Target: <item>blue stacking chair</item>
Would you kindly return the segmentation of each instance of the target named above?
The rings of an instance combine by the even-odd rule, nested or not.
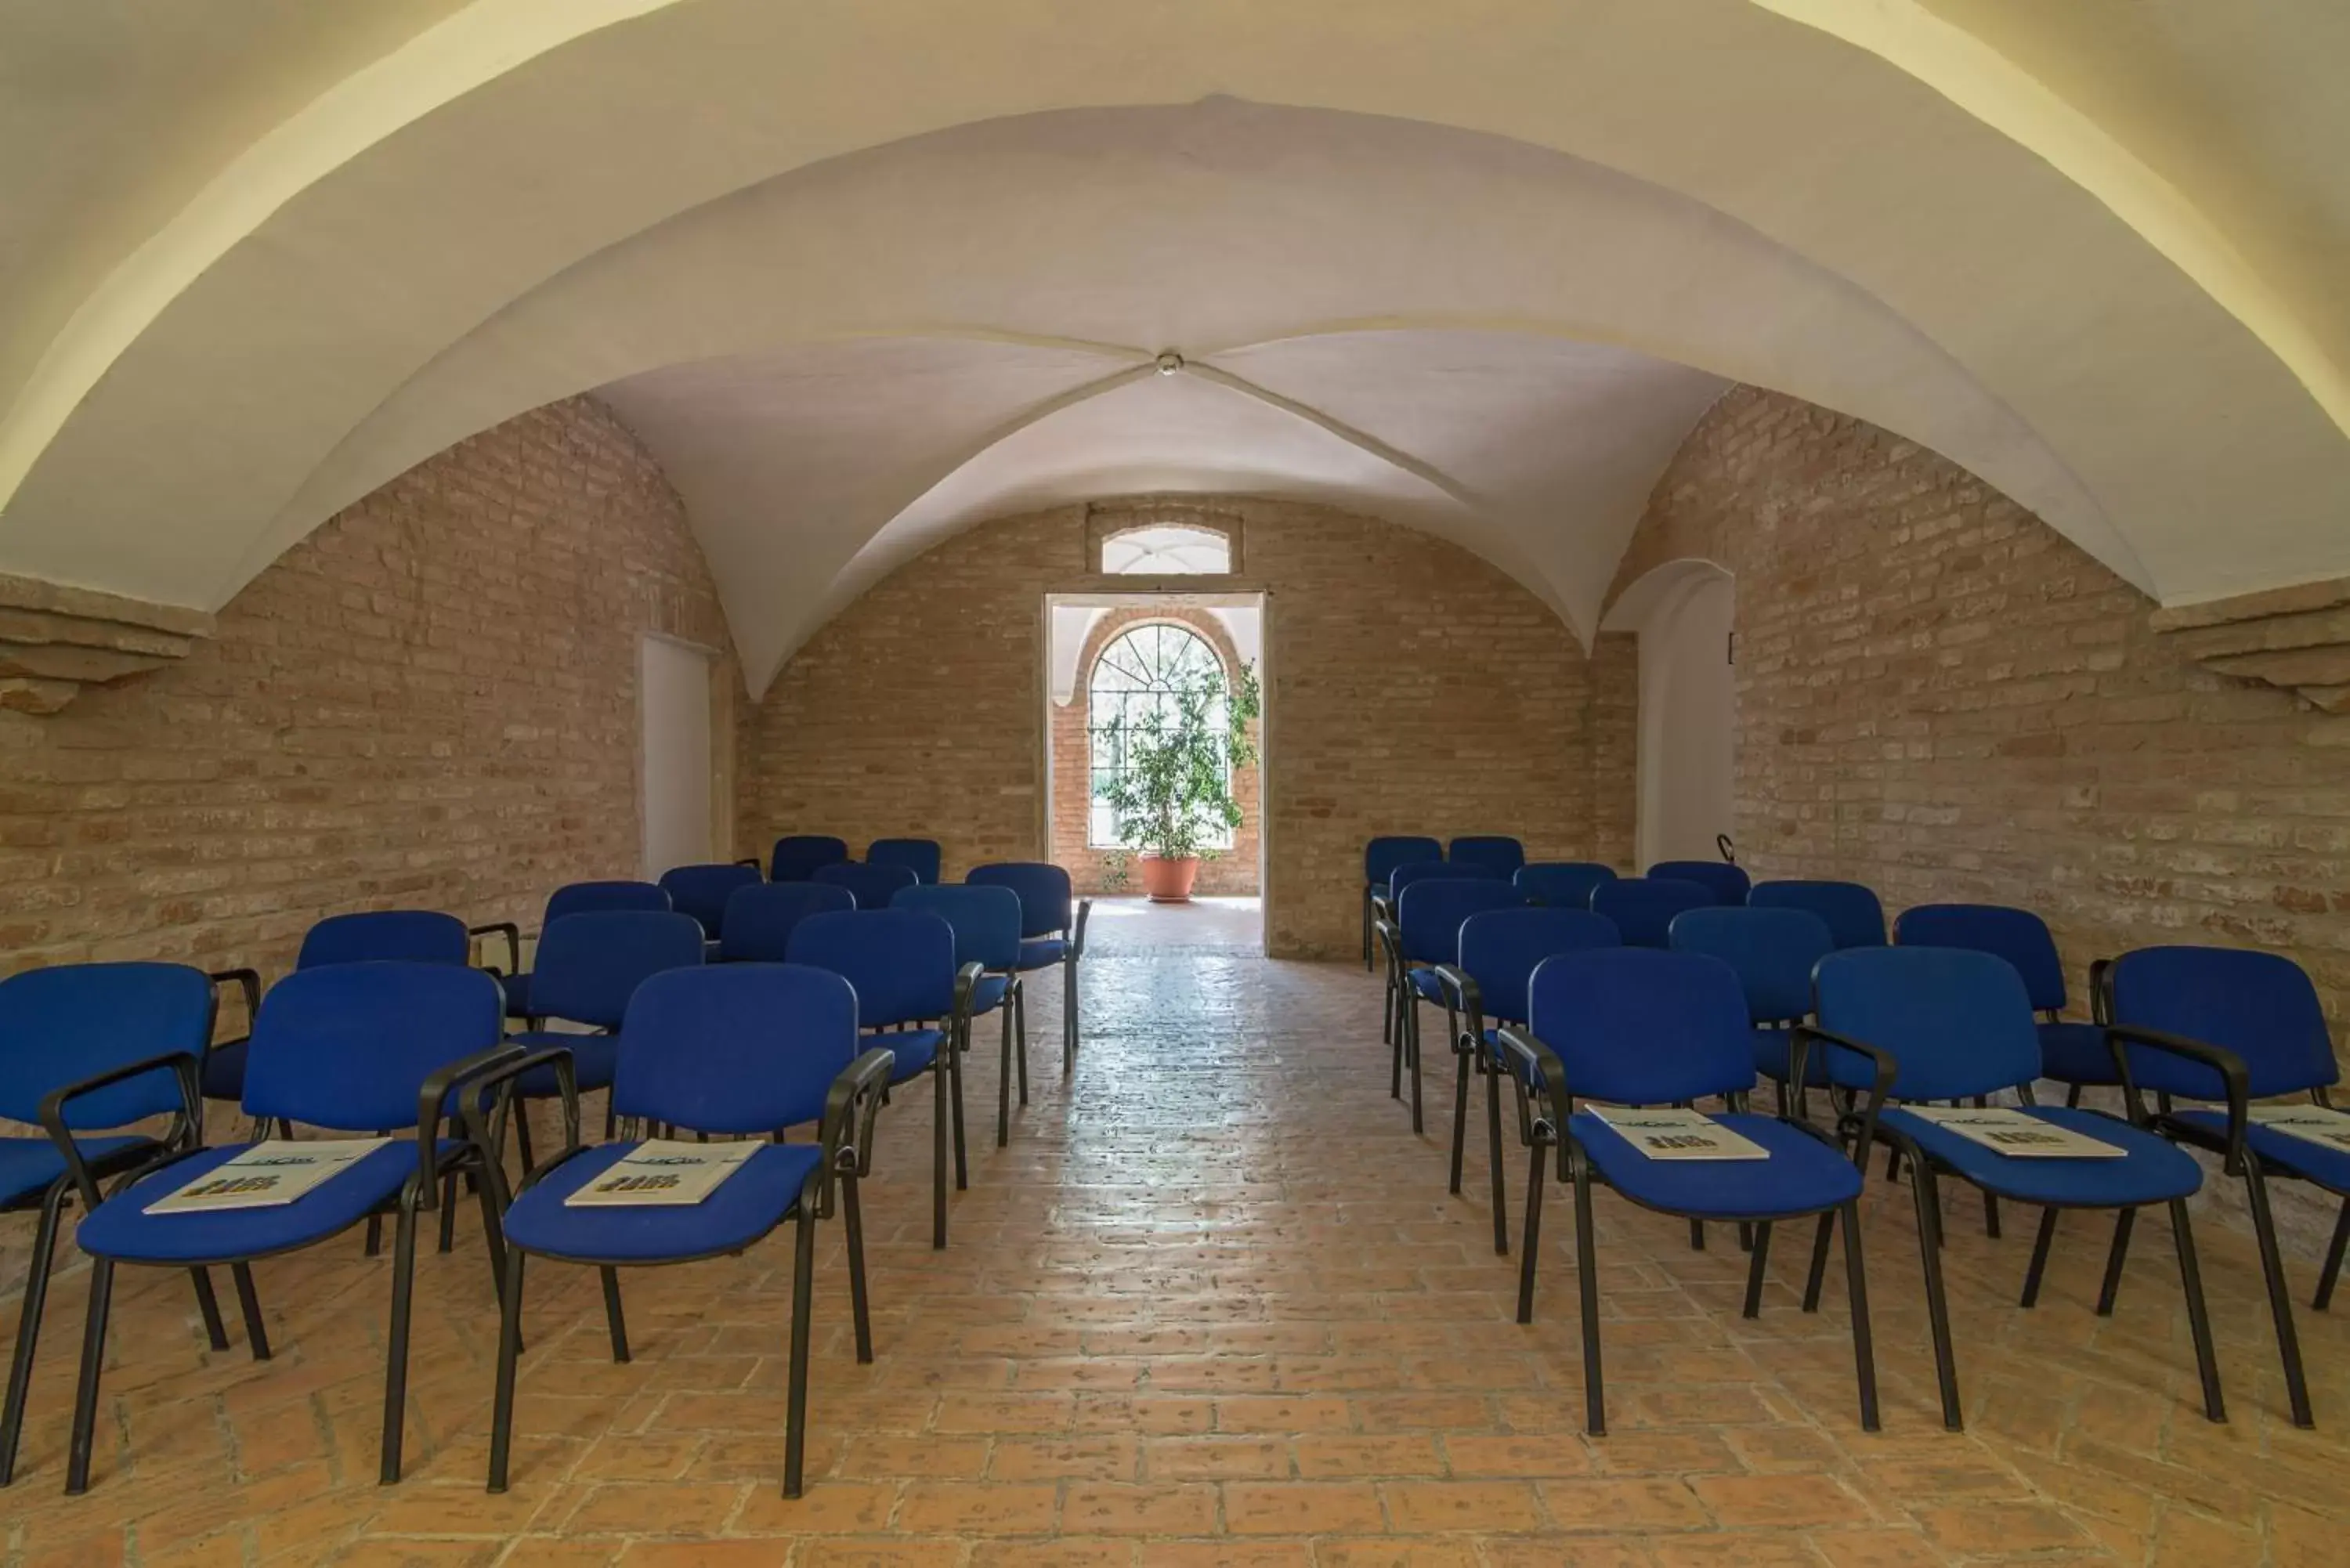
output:
[[[1587,1429],[1596,1436],[1606,1430],[1592,1189],[1602,1183],[1638,1206],[1700,1223],[1712,1219],[1753,1227],[1744,1316],[1758,1316],[1773,1226],[1817,1215],[1823,1241],[1838,1217],[1842,1220],[1862,1428],[1873,1431],[1879,1426],[1858,1210],[1862,1174],[1827,1137],[1804,1120],[1748,1113],[1745,1098],[1752,1078],[1748,1007],[1735,971],[1709,955],[1625,948],[1567,954],[1544,961],[1533,976],[1529,1029],[1504,1028],[1497,1037],[1543,1108],[1528,1127],[1532,1157],[1522,1254],[1518,1321],[1531,1323],[1544,1167],[1555,1147],[1558,1179],[1571,1186],[1575,1203]],[[1680,1105],[1718,1094],[1732,1107],[1717,1120],[1767,1151],[1762,1160],[1685,1161],[1650,1159],[1598,1118],[1575,1107],[1578,1098],[1637,1107]],[[1817,1310],[1816,1284],[1804,1308]]]
[[[1651,876],[1648,877],[1619,877],[1598,884],[1592,889],[1590,909],[1616,923],[1624,945],[1668,949],[1672,920],[1685,910],[1719,905],[1706,888],[1691,881]]]
[[[2032,1106],[2031,1085],[2042,1070],[2035,1021],[2022,981],[2012,966],[1995,955],[1966,950],[1899,947],[1843,950],[1820,961],[1814,979],[1816,1023],[1798,1026],[1797,1061],[1810,1049],[1826,1049],[1831,1082],[1850,1090],[1871,1090],[1869,1106],[1842,1116],[1856,1166],[1864,1168],[1877,1138],[1889,1142],[1909,1165],[1945,1426],[1958,1431],[1963,1424],[1941,1272],[1939,1177],[1951,1175],[1992,1196],[2042,1207],[2043,1216],[2021,1298],[2025,1308],[2034,1306],[2061,1210],[2118,1210],[2119,1217],[2097,1313],[2111,1314],[2134,1210],[2152,1203],[2168,1205],[2208,1417],[2224,1420],[2223,1404],[2186,1201],[2201,1185],[2195,1159],[2153,1132],[2097,1110]],[[2120,1158],[2025,1158],[1995,1152],[1897,1106],[1877,1109],[1878,1099],[1954,1102],[2015,1090],[2028,1115],[2121,1148]],[[1811,1289],[1814,1293],[1826,1256],[1825,1230],[1815,1244]]]
[[[817,867],[809,879],[817,884],[840,888],[851,892],[858,909],[887,909],[893,895],[902,888],[920,886],[920,877],[911,868],[902,866],[850,861],[843,861]]]
[[[1092,900],[1075,901],[1068,872],[1051,863],[994,863],[973,868],[964,880],[969,885],[1007,887],[1019,896],[1023,909],[1023,940],[1020,970],[1024,973],[1060,965],[1064,973],[1064,1071],[1071,1071],[1079,1042],[1079,961],[1082,958]]]
[[[0,1118],[29,1125],[55,1124],[92,1183],[110,1179],[154,1159],[197,1147],[201,1125],[182,1112],[194,1097],[169,1067],[126,1076],[119,1070],[169,1059],[191,1078],[210,1041],[216,996],[205,972],[178,964],[119,962],[63,965],[22,972],[0,981]],[[12,1480],[61,1212],[71,1199],[95,1189],[78,1182],[62,1147],[49,1137],[0,1137],[0,1214],[38,1210],[0,1427],[0,1487]],[[192,1271],[208,1335],[215,1351],[228,1345],[207,1273]],[[88,1134],[176,1113],[176,1119],[161,1136]],[[109,1077],[115,1087],[85,1096],[74,1085]],[[69,1116],[63,1110],[68,1098],[80,1098]]]
[[[497,1099],[469,1092],[464,1111],[473,1143],[500,1195],[505,1241],[488,1490],[505,1491],[526,1256],[598,1268],[615,1362],[629,1360],[618,1269],[698,1262],[743,1251],[793,1218],[796,1224],[785,1423],[785,1497],[802,1495],[816,1221],[838,1214],[844,1224],[858,1362],[873,1361],[858,1181],[870,1171],[874,1123],[894,1058],[886,1047],[858,1051],[858,999],[840,975],[788,964],[747,963],[657,975],[637,989],[628,1008],[613,1097],[629,1122],[769,1138],[703,1201],[690,1207],[567,1207],[566,1200],[639,1146],[635,1139],[581,1147],[577,1096],[562,1044],[546,1045],[476,1081]],[[506,1200],[499,1139],[506,1086],[524,1074],[553,1070],[563,1085],[566,1146]],[[816,1122],[816,1142],[780,1142],[783,1128]]]
[[[1523,845],[1514,836],[1461,836],[1451,839],[1445,857],[1447,861],[1456,866],[1481,866],[1506,879],[1527,862]]]
[[[852,910],[858,905],[849,888],[824,882],[760,882],[737,888],[729,898],[718,956],[722,962],[785,962],[791,933],[801,920],[819,912]]]
[[[1599,883],[1617,879],[1617,872],[1604,865],[1584,862],[1531,863],[1517,869],[1512,880],[1530,902],[1547,907],[1588,910],[1593,891]]]
[[[569,914],[611,910],[669,910],[672,908],[669,894],[655,883],[631,880],[593,880],[563,885],[547,898],[540,925],[541,933],[556,919]],[[510,966],[500,981],[506,996],[506,1017],[517,1019],[529,1018],[529,975],[520,970],[521,929],[514,922],[502,922],[477,929],[505,936],[509,946]]]
[[[1006,887],[960,885],[923,885],[901,889],[892,897],[891,908],[922,909],[946,920],[954,932],[956,966],[978,963],[983,971],[974,988],[969,1012],[972,1020],[1001,1011],[998,1147],[1007,1146],[1015,1033],[1018,1041],[1017,1068],[1019,1102],[1024,1107],[1029,1102],[1024,992],[1019,974],[1022,909],[1017,894]]]
[[[1413,1132],[1423,1130],[1419,1007],[1422,1002],[1443,1005],[1447,997],[1435,966],[1458,963],[1461,924],[1471,915],[1488,910],[1523,908],[1522,896],[1510,883],[1492,875],[1465,877],[1421,879],[1406,887],[1397,903],[1397,919],[1378,920],[1375,929],[1388,959],[1388,990],[1390,1008],[1391,1097],[1401,1098],[1404,1068],[1410,1071]]]
[[[2299,1095],[2324,1107],[2340,1074],[2321,1002],[2306,972],[2282,955],[2247,950],[2171,945],[2137,950],[2111,961],[2098,979],[2112,1034],[2126,1051],[2131,1113],[2169,1137],[2220,1156],[2223,1171],[2244,1180],[2295,1425],[2314,1424],[2286,1280],[2267,1190],[2271,1179],[2303,1180],[2336,1198],[2350,1199],[2350,1156],[2251,1121],[2250,1101]],[[2350,1239],[2350,1201],[2345,1201],[2322,1271],[2314,1309],[2327,1310]],[[2149,1088],[2158,1095],[2159,1112],[2148,1119],[2141,1096]],[[2178,1099],[2220,1103],[2179,1108]],[[2116,1261],[2126,1243],[2126,1231],[2116,1238]]]
[[[494,1279],[503,1255],[491,1185],[467,1141],[442,1137],[442,1121],[467,1084],[519,1053],[500,1047],[503,996],[493,976],[458,965],[383,961],[343,963],[295,971],[265,998],[252,1034],[244,1108],[258,1124],[300,1125],[361,1136],[413,1120],[415,1137],[390,1142],[293,1201],[277,1207],[149,1215],[148,1207],[244,1151],[250,1145],[185,1148],[104,1201],[69,1133],[74,1101],[113,1094],[125,1079],[163,1064],[179,1068],[182,1116],[193,1125],[201,1116],[193,1054],[180,1051],[107,1074],[50,1098],[43,1118],[91,1210],[77,1229],[77,1243],[93,1261],[66,1491],[79,1495],[88,1486],[114,1272],[120,1263],[192,1268],[232,1267],[255,1359],[270,1355],[251,1273],[252,1262],[318,1244],[372,1217],[398,1214],[379,1474],[386,1485],[400,1478],[417,1215],[432,1208],[443,1176],[471,1173],[480,1187]]]
[[[669,894],[674,912],[695,919],[710,942],[722,941],[726,902],[735,890],[761,880],[757,867],[738,863],[711,863],[678,867],[662,873],[658,885]]]
[[[1887,925],[1881,903],[1874,890],[1862,884],[1847,880],[1771,880],[1753,885],[1744,902],[1755,908],[1803,909],[1818,917],[1828,927],[1837,949],[1887,946]]]
[[[2083,1085],[2118,1085],[2118,1066],[2101,1024],[2063,1019],[2068,999],[2064,972],[2056,944],[2045,922],[2032,911],[2002,906],[1966,904],[1939,904],[1912,907],[1895,920],[1895,940],[1898,945],[1970,949],[1999,955],[2019,972],[2038,1021],[2043,1076],[2067,1085],[2066,1105],[2077,1106]]]
[[[1645,876],[1653,879],[1671,879],[1695,883],[1705,888],[1714,903],[1727,907],[1746,903],[1752,885],[1748,873],[1737,865],[1720,861],[1690,860],[1664,860],[1649,866]]]
[[[899,1085],[928,1072],[933,1085],[933,1246],[943,1249],[947,1237],[946,1175],[951,1116],[956,1189],[967,1188],[961,1054],[967,1042],[972,1002],[983,973],[978,962],[957,964],[955,930],[942,919],[924,909],[892,909],[816,914],[802,920],[791,936],[790,963],[829,971],[847,980],[856,994],[858,1022],[868,1031],[889,1031],[869,1037],[895,1055],[889,1082]]]
[[[580,1090],[610,1088],[619,1044],[617,1036],[635,989],[654,973],[703,964],[707,951],[701,925],[685,913],[637,910],[569,914],[549,925],[541,936],[534,975],[530,1029],[512,1035],[512,1042],[532,1051],[559,1044],[567,1048]],[[554,1098],[560,1093],[555,1072],[542,1066],[520,1077],[515,1092],[527,1098]],[[541,1026],[548,1020],[560,1020],[598,1031],[590,1034],[546,1033]],[[525,1165],[533,1159],[527,1117],[518,1118],[517,1138]]]
[[[1457,865],[1439,859],[1402,863],[1391,869],[1385,889],[1374,893],[1372,906],[1375,938],[1379,921],[1396,922],[1402,892],[1416,882],[1430,880],[1507,880],[1510,876],[1491,864],[1470,862]],[[1390,969],[1389,979],[1391,986],[1397,978]]]
[[[1500,1025],[1526,1023],[1532,971],[1545,959],[1565,952],[1619,945],[1620,939],[1612,922],[1586,909],[1542,907],[1492,909],[1471,915],[1460,924],[1456,963],[1435,965],[1434,974],[1445,1001],[1457,1063],[1450,1192],[1461,1194],[1464,1162],[1468,1094],[1471,1069],[1485,1077],[1495,1252],[1505,1256],[1508,1249],[1499,1083],[1503,1070],[1494,1033]]]
[[[1361,901],[1362,951],[1367,971],[1374,966],[1372,930],[1375,896],[1387,892],[1391,876],[1396,868],[1405,864],[1440,862],[1443,859],[1441,844],[1435,838],[1417,836],[1383,836],[1367,840],[1364,855],[1364,884]]]
[[[847,844],[838,836],[815,835],[795,835],[779,837],[772,846],[768,879],[778,882],[807,880],[818,867],[848,859]]]
[[[1814,912],[1793,908],[1731,908],[1715,906],[1687,910],[1676,917],[1669,927],[1669,946],[1675,950],[1700,952],[1727,962],[1738,977],[1748,1005],[1755,1070],[1776,1085],[1779,1114],[1789,1115],[1792,1028],[1811,1017],[1814,965],[1836,947],[1832,930]],[[1807,1069],[1810,1086],[1828,1083],[1824,1060],[1815,1053]]]
[[[942,865],[942,848],[936,839],[912,837],[875,839],[868,846],[866,859],[868,864],[879,866],[901,866],[913,871],[921,886],[940,883]]]

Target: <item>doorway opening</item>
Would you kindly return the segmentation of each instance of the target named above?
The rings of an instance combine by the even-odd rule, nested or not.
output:
[[[1734,835],[1736,705],[1733,577],[1709,560],[1683,559],[1660,565],[1630,586],[1610,609],[1603,629],[1636,631],[1638,639],[1638,680],[1636,840],[1641,867],[1669,859],[1713,860],[1720,856],[1718,837]]]
[[[712,659],[706,650],[649,632],[641,639],[639,658],[641,856],[643,876],[651,880],[671,867],[711,861],[718,846],[713,830],[712,705]]]

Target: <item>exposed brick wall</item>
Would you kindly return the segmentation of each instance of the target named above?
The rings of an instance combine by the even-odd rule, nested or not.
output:
[[[1090,805],[1090,675],[1103,649],[1117,637],[1142,622],[1177,622],[1197,632],[1214,648],[1231,682],[1240,664],[1240,653],[1222,623],[1211,612],[1195,607],[1120,608],[1105,613],[1087,633],[1077,658],[1076,677],[1070,702],[1055,704],[1050,719],[1053,751],[1051,785],[1052,860],[1068,868],[1077,890],[1089,893],[1106,891],[1105,876],[1111,854],[1088,844]],[[1253,895],[1260,892],[1261,765],[1254,763],[1233,769],[1232,794],[1243,816],[1230,849],[1202,861],[1193,889],[1202,895]],[[1124,893],[1141,892],[1140,874],[1129,864]]]
[[[1592,852],[1586,661],[1563,622],[1498,570],[1446,541],[1371,518],[1315,505],[1224,496],[1066,507],[989,523],[943,543],[876,586],[811,639],[766,694],[753,728],[742,841],[763,844],[783,831],[833,831],[857,843],[887,834],[921,831],[942,840],[951,877],[983,859],[1035,857],[1046,842],[1043,776],[1046,593],[1134,590],[1135,580],[1098,576],[1088,556],[1089,519],[1107,513],[1178,519],[1189,509],[1243,526],[1246,570],[1231,585],[1268,594],[1264,658],[1268,944],[1280,955],[1336,957],[1356,950],[1361,845],[1378,833],[1517,831],[1537,857],[1586,857]]]

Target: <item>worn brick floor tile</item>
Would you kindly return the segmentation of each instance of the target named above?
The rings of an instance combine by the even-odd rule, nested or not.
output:
[[[1701,1475],[1691,1478],[1688,1484],[1721,1524],[1732,1527],[1770,1526],[1803,1528],[1870,1522],[1872,1516],[1867,1505],[1833,1477],[1821,1475],[1777,1474],[1755,1476]]]
[[[2089,1544],[2089,1537],[2079,1525],[2054,1508],[2036,1504],[1986,1506],[1979,1505],[1923,1507],[1913,1511],[1929,1540],[1939,1549],[1953,1555],[1981,1555],[2082,1547]]]
[[[1711,1521],[1688,1483],[1672,1480],[1592,1479],[1539,1482],[1538,1492],[1554,1522],[1567,1530],[1668,1530],[1706,1527]]]
[[[1313,1481],[1268,1483],[1226,1482],[1223,1500],[1226,1529],[1244,1534],[1319,1534],[1379,1532],[1387,1525],[1377,1490],[1369,1484],[1361,1482]]]
[[[1073,1533],[1174,1535],[1208,1533],[1216,1528],[1217,1501],[1213,1487],[1205,1484],[1153,1482],[1136,1484],[1097,1481],[1071,1482],[1065,1490],[1064,1526]]]
[[[1311,1480],[1360,1476],[1426,1476],[1440,1473],[1442,1467],[1433,1435],[1423,1433],[1398,1433],[1384,1435],[1314,1435],[1298,1437],[1293,1444],[1298,1475]]]
[[[1139,1545],[1138,1568],[1312,1568],[1315,1561],[1311,1544],[1305,1542],[1216,1541],[1144,1542]]]
[[[1476,1568],[1479,1559],[1474,1542],[1465,1540],[1437,1541],[1419,1540],[1325,1540],[1315,1544],[1317,1568]]]
[[[1047,1484],[993,1484],[924,1480],[909,1484],[891,1523],[898,1529],[921,1534],[1045,1534],[1055,1527],[1058,1508],[1057,1488]]]
[[[626,1544],[618,1559],[619,1568],[782,1568],[790,1557],[792,1542],[775,1540],[748,1541],[635,1542]],[[511,1558],[500,1563],[497,1568],[508,1568]]]
[[[1153,1481],[1289,1478],[1292,1469],[1288,1445],[1278,1439],[1244,1437],[1205,1437],[1157,1439],[1144,1445],[1143,1460],[1146,1476]]]
[[[1104,1434],[1045,1438],[1001,1437],[993,1441],[986,1472],[988,1480],[1001,1481],[1074,1480],[1128,1481],[1137,1480],[1142,1444],[1133,1436]]]
[[[1387,1508],[1391,1530],[1405,1532],[1449,1532],[1474,1531],[1499,1533],[1539,1530],[1547,1522],[1532,1484],[1520,1480],[1390,1480],[1380,1483],[1379,1490]]]

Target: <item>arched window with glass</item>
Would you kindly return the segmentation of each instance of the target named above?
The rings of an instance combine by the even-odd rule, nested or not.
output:
[[[1201,635],[1175,622],[1149,622],[1132,627],[1111,640],[1096,659],[1087,685],[1091,779],[1088,843],[1097,848],[1134,848],[1119,836],[1116,811],[1103,797],[1104,785],[1124,774],[1128,737],[1152,717],[1170,723],[1177,718],[1176,692],[1206,678],[1225,679],[1224,666],[1214,649]],[[1211,706],[1209,726],[1226,741],[1226,788],[1230,786],[1229,714],[1221,701]],[[1231,829],[1220,826],[1205,837],[1209,848],[1230,848],[1233,841]]]

